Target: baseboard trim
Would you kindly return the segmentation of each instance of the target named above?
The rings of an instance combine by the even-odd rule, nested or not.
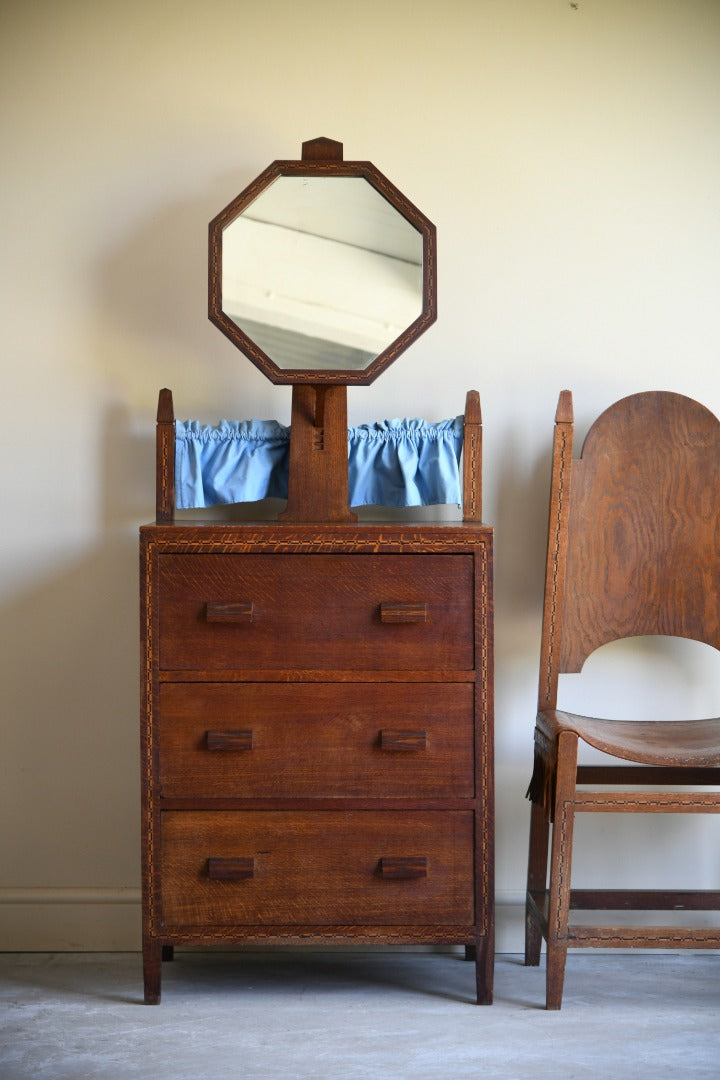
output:
[[[0,904],[2,911],[0,922],[0,951],[133,951],[139,949],[141,938],[141,893],[138,887],[0,887]],[[524,919],[522,900],[518,895],[508,893],[497,898],[497,951],[516,952],[521,950]]]
[[[0,952],[135,951],[140,947],[141,935],[140,889],[136,888],[58,887],[0,887]]]
[[[141,941],[141,893],[138,887],[0,887],[0,952],[138,951]],[[497,953],[516,954],[524,952],[524,894],[509,890],[496,895],[496,949]]]
[[[90,887],[0,887],[0,905],[25,905],[78,904],[82,905],[109,904],[113,905],[140,904],[141,898],[140,889],[131,887],[114,887],[110,888]]]

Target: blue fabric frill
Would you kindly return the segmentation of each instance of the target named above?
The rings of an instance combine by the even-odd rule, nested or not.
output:
[[[459,464],[463,438],[463,417],[432,424],[418,419],[387,420],[348,429],[349,501],[352,506],[375,505],[398,507],[461,503]],[[216,425],[203,425],[196,421],[176,421],[176,504],[178,509],[204,508],[222,504],[257,501],[269,497],[287,498],[289,443],[289,428],[273,420],[223,421]]]

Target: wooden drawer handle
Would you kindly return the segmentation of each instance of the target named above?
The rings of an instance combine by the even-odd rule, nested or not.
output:
[[[379,743],[381,749],[390,752],[409,752],[427,749],[428,741],[427,732],[416,730],[386,730],[380,730]]]
[[[427,858],[423,856],[418,857],[408,856],[397,856],[395,857],[384,857],[379,860],[379,871],[383,880],[409,880],[427,877]]]
[[[207,749],[213,751],[247,751],[253,749],[253,730],[237,730],[215,731],[208,730],[206,734]]]
[[[216,623],[244,623],[253,621],[253,602],[216,603],[209,601],[206,605],[206,621]]]
[[[253,857],[211,857],[207,859],[207,875],[211,880],[233,882],[245,880],[253,878],[255,866]]]
[[[380,606],[380,615],[382,623],[419,623],[426,622],[428,617],[428,605],[422,602],[394,603],[383,602]]]

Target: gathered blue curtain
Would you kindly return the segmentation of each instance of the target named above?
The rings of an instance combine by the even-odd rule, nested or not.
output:
[[[460,503],[461,493],[459,466],[463,437],[463,417],[459,417],[434,424],[418,419],[394,419],[348,429],[349,505],[380,505],[399,507]],[[268,497],[287,498],[289,443],[290,428],[271,420],[223,421],[216,425],[203,425],[196,421],[176,421],[176,504],[178,509],[204,508],[222,504],[256,501]]]

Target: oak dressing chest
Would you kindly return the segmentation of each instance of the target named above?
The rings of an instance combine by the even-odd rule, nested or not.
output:
[[[364,366],[308,371],[287,367],[270,372],[274,380],[294,382],[288,508],[277,522],[194,522],[175,517],[174,416],[170,391],[160,394],[157,433],[157,520],[141,529],[143,876],[143,952],[146,1002],[160,1000],[162,963],[181,945],[303,944],[462,945],[476,966],[478,1002],[492,1002],[493,930],[492,530],[480,522],[481,427],[478,395],[469,393],[464,417],[463,522],[358,522],[348,505],[345,384],[369,380],[434,318],[434,230],[410,204],[400,202],[400,213],[423,240],[421,313],[400,347],[393,339]],[[315,139],[294,168],[322,176],[359,175],[397,209],[398,193],[367,163],[343,163],[334,144]],[[256,185],[222,214],[214,251],[211,225],[211,318],[226,319],[219,285],[224,273],[218,237],[264,187]],[[234,322],[229,335],[259,365],[271,363],[265,351]]]

